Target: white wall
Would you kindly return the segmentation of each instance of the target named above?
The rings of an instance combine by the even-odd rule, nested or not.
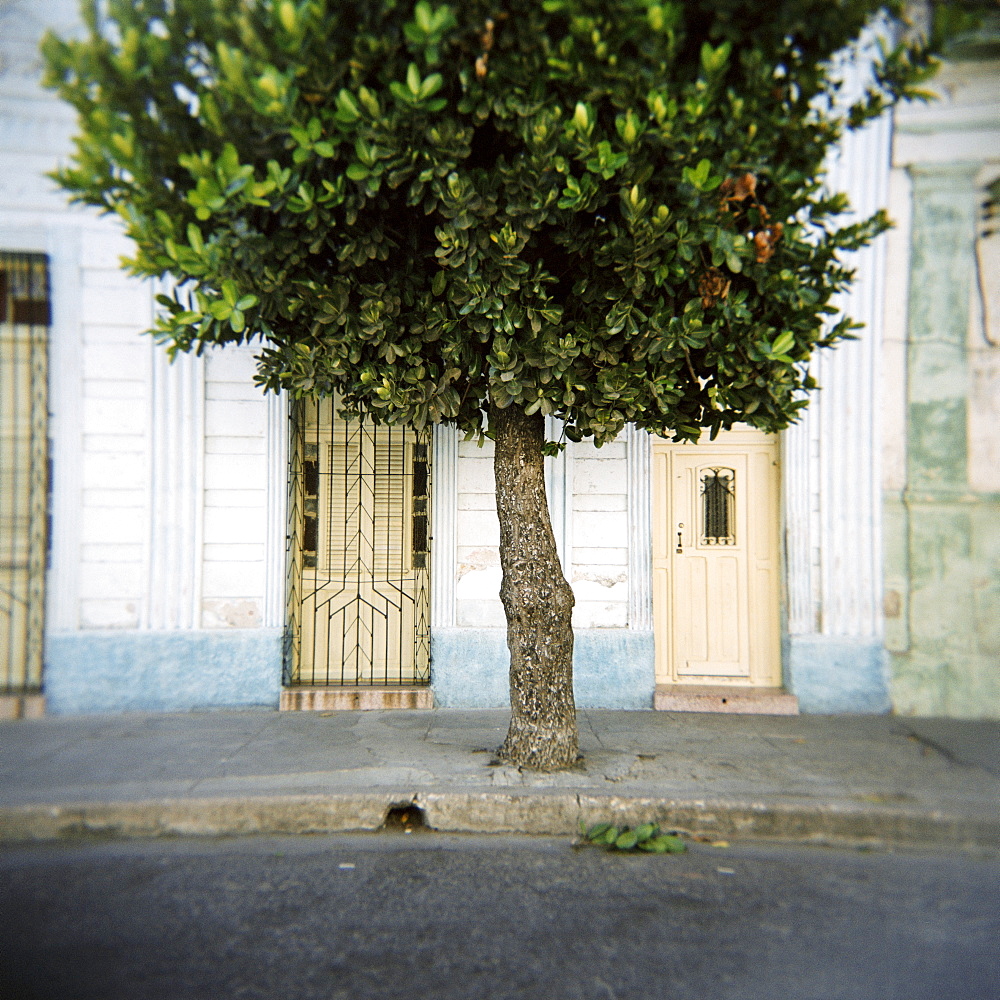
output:
[[[597,450],[591,443],[568,444],[566,457],[551,462],[548,474],[555,532],[561,544],[564,568],[575,592],[574,626],[578,628],[628,627],[628,474],[624,433],[620,439]],[[506,623],[498,595],[501,577],[498,548],[499,530],[495,504],[492,442],[480,448],[473,442],[458,443],[455,593],[455,624],[460,627],[503,627]],[[567,495],[552,495],[562,487]]]

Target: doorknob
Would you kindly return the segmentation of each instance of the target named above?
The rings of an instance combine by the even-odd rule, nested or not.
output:
[[[677,543],[676,554],[682,554],[682,531],[678,530],[677,535]],[[678,523],[678,529],[681,529],[684,527],[683,523]]]

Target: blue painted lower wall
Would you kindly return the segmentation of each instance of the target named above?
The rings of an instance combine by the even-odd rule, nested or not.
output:
[[[82,631],[49,633],[46,638],[44,685],[47,713],[60,714],[137,711],[177,711],[208,708],[264,706],[277,709],[281,689],[282,629],[244,629],[238,630],[132,631]]]
[[[56,714],[138,711],[183,711],[195,709],[278,706],[281,687],[282,629],[175,631],[85,631],[49,633],[46,638],[45,686],[46,711]],[[784,650],[785,687],[799,698],[800,710],[806,713],[879,713],[891,711],[886,653],[878,642],[815,635],[785,637]],[[575,631],[574,692],[579,708],[650,709],[655,687],[653,633],[620,629],[594,629]],[[431,638],[432,684],[436,706],[444,708],[500,708],[509,706],[508,657],[505,629],[433,629]]]
[[[574,694],[579,708],[651,709],[655,685],[653,632],[619,629],[575,630],[574,653]],[[444,708],[500,708],[509,706],[508,668],[509,660],[505,629],[433,629],[431,636],[431,674],[435,705]]]
[[[786,637],[784,644],[784,667],[786,688],[798,697],[801,712],[816,714],[847,713],[871,714],[884,713],[891,710],[888,682],[889,678],[887,654],[881,642],[832,636],[810,635]]]

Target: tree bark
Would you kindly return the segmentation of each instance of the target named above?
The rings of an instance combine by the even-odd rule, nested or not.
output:
[[[550,771],[571,766],[578,758],[578,739],[572,678],[573,635],[571,621],[574,597],[559,562],[546,499],[544,476],[544,419],[540,412],[528,417],[514,404],[502,410],[490,404],[490,425],[494,435],[496,496],[500,530],[500,558],[503,575],[500,594],[507,618],[507,641],[510,654],[510,694],[512,714],[508,734],[498,753],[502,760],[536,770]]]

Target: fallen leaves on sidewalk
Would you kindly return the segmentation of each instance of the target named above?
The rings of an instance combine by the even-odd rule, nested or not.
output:
[[[582,844],[590,844],[614,851],[634,851],[639,850],[657,854],[682,853],[687,849],[684,842],[678,835],[661,833],[657,825],[650,823],[642,824],[632,829],[626,826],[616,826],[610,823],[599,823],[587,829],[581,822]]]

